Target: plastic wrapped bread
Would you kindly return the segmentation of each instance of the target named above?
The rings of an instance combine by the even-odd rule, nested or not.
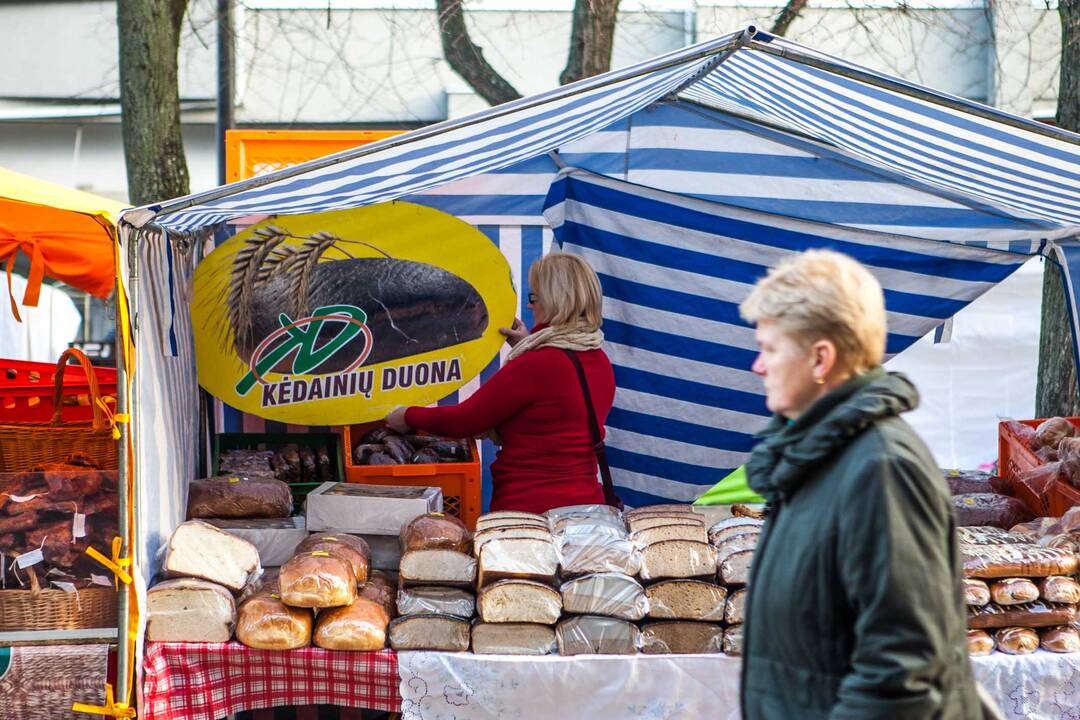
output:
[[[366,583],[370,570],[370,550],[366,542],[361,538],[354,535],[331,533],[317,533],[310,536],[298,545],[297,554],[319,551],[337,555],[348,561],[352,567],[358,584]]]
[[[983,656],[991,654],[995,648],[995,643],[993,638],[986,630],[978,629],[969,629],[967,632],[967,645],[969,655],[976,656]]]
[[[681,540],[670,540],[652,544],[641,550],[640,578],[645,581],[710,576],[715,574],[717,566],[716,549],[706,543]]]
[[[529,538],[502,538],[488,541],[481,550],[479,560],[479,583],[481,587],[501,579],[527,579],[549,583],[553,583],[558,570],[559,562],[555,544],[549,541]]]
[[[744,588],[729,594],[725,609],[725,622],[729,625],[742,624],[745,619],[745,611],[746,601],[748,597],[748,589]]]
[[[647,529],[669,525],[688,525],[704,527],[704,516],[688,513],[680,514],[669,513],[661,515],[645,515],[627,521],[630,533],[636,533]]]
[[[992,601],[1001,605],[1015,605],[1034,601],[1039,599],[1039,589],[1032,581],[1024,578],[1008,578],[995,581],[989,585]]]
[[[471,587],[475,582],[477,574],[477,560],[472,555],[452,550],[411,550],[403,554],[399,570],[400,581],[403,586],[428,585],[449,585],[459,587]]]
[[[315,644],[322,648],[334,650],[369,651],[380,650],[386,646],[388,626],[391,618],[385,607],[377,601],[358,596],[350,605],[323,610],[318,613],[313,639]]]
[[[192,577],[163,581],[147,591],[147,623],[146,636],[149,641],[162,642],[208,642],[221,643],[229,641],[236,625],[236,608],[233,595],[221,585]]]
[[[541,520],[513,517],[506,517],[492,518],[485,520],[483,518],[478,519],[476,527],[477,533],[503,528],[512,527],[530,527],[550,531],[552,530],[546,520]]]
[[[749,581],[754,551],[750,550],[742,550],[729,555],[723,562],[719,563],[719,579],[725,584],[731,586],[746,585]]]
[[[727,589],[709,582],[687,579],[663,581],[649,586],[645,591],[648,602],[648,616],[652,619],[673,619],[712,622],[723,622],[727,597]]]
[[[641,629],[641,651],[645,654],[675,654],[722,653],[724,630],[722,625],[698,622],[678,621],[647,622]]]
[[[333,555],[324,551],[313,551],[296,555],[280,567],[279,576],[279,594],[282,600],[290,606],[306,608],[328,608],[350,605],[356,598],[357,584],[351,563],[339,555]]]
[[[1011,496],[992,493],[974,493],[953,496],[952,500],[953,510],[958,526],[994,526],[1002,528],[1009,528],[1020,523],[1032,520],[1034,516],[1020,500]]]
[[[576,516],[580,517],[609,516],[619,518],[623,518],[623,513],[616,508],[606,505],[576,505],[572,506],[565,506],[548,510],[542,515],[553,525],[564,518]]]
[[[1029,536],[993,526],[973,526],[969,527],[956,527],[956,535],[959,543],[973,545],[1006,545],[1027,544],[1031,542]]]
[[[432,614],[430,615],[409,615],[398,618],[389,624],[389,638],[391,647],[396,650],[419,650],[461,652],[469,650],[471,636],[470,623],[459,618]]]
[[[173,533],[168,543],[164,563],[164,570],[169,575],[201,578],[221,585],[234,592],[240,592],[251,578],[262,572],[257,548],[249,542],[205,522],[196,520],[180,524]]]
[[[630,621],[639,621],[646,616],[649,606],[644,589],[633,577],[619,573],[597,573],[580,577],[562,584],[560,591],[562,598],[563,609],[566,613],[607,616]]]
[[[749,550],[752,551],[756,548],[759,536],[752,533],[744,533],[720,541],[715,545],[717,552],[717,570],[719,570],[721,565],[729,558],[736,553]]]
[[[968,607],[968,627],[977,629],[1000,628],[1015,626],[1032,627],[1045,627],[1068,624],[1076,618],[1077,609],[1075,605],[1050,603],[1041,600],[1025,604],[1004,606],[992,603],[982,607]]]
[[[586,654],[629,655],[636,654],[640,646],[640,635],[637,627],[629,622],[613,618],[597,616],[573,616],[560,622],[556,628],[556,636],[559,654],[563,656]]]
[[[966,576],[987,579],[1015,577],[1044,577],[1056,575],[1071,575],[1077,572],[1078,560],[1076,555],[1063,549],[1047,548],[1037,545],[983,545],[961,544],[960,548],[963,558],[963,571]]]
[[[449,615],[469,620],[475,612],[475,595],[462,589],[443,587],[420,586],[411,588],[403,588],[397,592],[397,610],[399,615],[431,614]]]
[[[519,623],[480,623],[472,625],[472,653],[479,654],[519,655],[547,655],[556,652],[557,646],[554,628],[546,625]]]
[[[400,534],[400,541],[403,553],[418,550],[449,550],[468,554],[471,550],[471,535],[463,522],[454,516],[439,512],[434,512],[421,515],[402,527]]]
[[[691,504],[667,503],[641,506],[625,512],[624,514],[627,519],[648,515],[652,515],[668,513],[691,513],[696,512],[695,506]]]
[[[187,519],[224,518],[236,519],[243,518],[287,518],[292,514],[293,498],[288,484],[276,479],[253,479],[238,477],[215,477],[193,480],[188,485]]]
[[[1049,602],[1068,603],[1075,604],[1080,603],[1080,583],[1070,577],[1052,576],[1043,579],[1038,586],[1040,598]]]
[[[529,525],[509,525],[478,531],[473,538],[473,554],[478,558],[483,545],[492,540],[503,538],[528,538],[542,540],[553,541],[553,537],[550,531],[544,527]]]
[[[396,603],[397,589],[396,584],[383,573],[379,571],[374,571],[366,583],[359,588],[358,596],[375,602],[384,607],[391,618],[396,616]]]
[[[508,622],[553,625],[559,620],[562,612],[562,598],[559,592],[548,585],[528,580],[509,579],[496,582],[481,589],[477,596],[476,605],[477,614],[483,622],[491,623]]]
[[[725,631],[722,644],[723,653],[727,655],[736,656],[741,656],[743,648],[743,624],[728,626]]]
[[[1072,626],[1060,626],[1041,630],[1039,634],[1041,648],[1048,651],[1058,653],[1075,653],[1080,652],[1080,630]]]
[[[966,605],[980,607],[988,604],[991,600],[990,588],[985,581],[977,579],[965,578],[963,581]]]
[[[625,522],[620,516],[606,515],[584,516],[577,515],[565,516],[553,522],[551,527],[556,535],[571,531],[587,531],[591,529],[604,529],[620,533],[625,535],[627,531]]]
[[[640,562],[637,548],[624,531],[602,526],[572,526],[556,536],[555,544],[560,561],[559,566],[564,576],[569,576],[609,572],[632,575],[637,574]]]
[[[529,526],[536,525],[548,527],[548,521],[543,515],[519,511],[496,511],[479,516],[476,522],[476,528],[477,532],[494,527],[513,525]]]
[[[666,540],[686,540],[698,542],[708,542],[708,535],[704,527],[693,524],[684,524],[680,525],[666,525],[645,529],[632,534],[630,538],[636,545],[643,546]]]
[[[765,521],[752,518],[738,517],[731,517],[716,523],[709,528],[708,533],[710,542],[714,545],[733,536],[749,533],[760,533]]]
[[[314,620],[312,609],[290,607],[283,602],[273,586],[267,586],[242,602],[239,609],[236,636],[237,640],[248,647],[266,650],[290,650],[308,646],[311,642]]]
[[[1023,655],[1033,653],[1039,648],[1040,640],[1038,633],[1033,629],[1025,627],[1008,627],[995,630],[994,639],[996,648],[1002,652],[1015,655]]]

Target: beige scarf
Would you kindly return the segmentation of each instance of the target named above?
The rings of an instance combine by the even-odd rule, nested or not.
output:
[[[588,330],[582,325],[568,325],[547,327],[525,337],[512,348],[507,358],[507,362],[527,352],[546,347],[551,347],[575,351],[585,351],[600,348],[604,340],[604,336],[602,330]]]

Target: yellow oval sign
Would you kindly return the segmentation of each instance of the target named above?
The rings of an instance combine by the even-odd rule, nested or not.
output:
[[[464,385],[489,363],[505,340],[498,329],[512,324],[517,304],[509,267],[501,252],[480,231],[451,215],[410,203],[394,202],[350,210],[269,219],[242,232],[220,245],[195,270],[192,314],[199,381],[212,395],[247,413],[292,424],[329,425],[360,423],[379,419],[400,405],[429,405]]]

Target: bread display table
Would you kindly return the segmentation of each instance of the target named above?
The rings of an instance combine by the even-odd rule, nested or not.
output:
[[[284,706],[329,705],[396,712],[400,707],[398,662],[393,651],[367,652],[339,652],[312,647],[290,651],[272,651],[254,650],[236,642],[223,643],[147,643],[144,665],[143,715],[156,720],[217,720],[242,711]]]
[[[1014,656],[998,652],[988,656],[971,658],[976,680],[997,702],[1007,720],[1080,720],[1080,653],[1056,654],[1040,650],[1030,655]]]

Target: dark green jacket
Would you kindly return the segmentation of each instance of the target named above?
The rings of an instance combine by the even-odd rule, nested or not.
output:
[[[771,509],[754,557],[744,638],[743,711],[745,720],[840,718],[904,720],[982,718],[967,654],[961,568],[947,487],[926,446],[898,415],[918,405],[917,391],[903,376],[876,369],[852,380],[823,397],[793,423],[774,417],[747,464],[750,486],[768,500]]]

